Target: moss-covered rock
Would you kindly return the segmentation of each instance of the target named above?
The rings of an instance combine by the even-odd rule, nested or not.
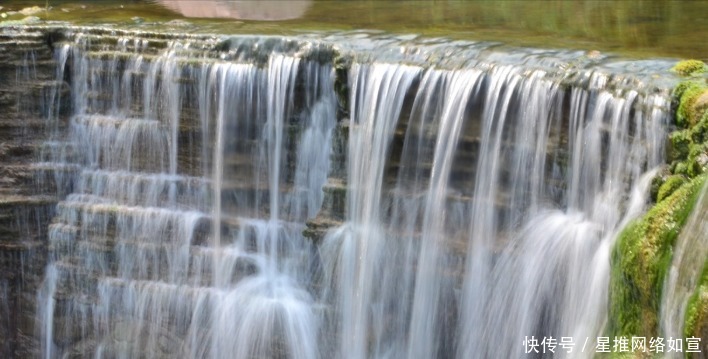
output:
[[[691,141],[695,143],[703,143],[708,142],[708,111],[704,111],[703,115],[699,121],[690,129],[690,133]]]
[[[670,265],[675,241],[694,205],[707,176],[700,176],[684,184],[656,205],[642,218],[633,222],[624,229],[617,240],[611,259],[612,267],[610,289],[610,302],[609,329],[610,335],[628,337],[637,336],[656,337],[658,333],[658,315],[664,277]]]
[[[667,157],[671,164],[670,169],[673,174],[680,174],[692,178],[705,173],[708,169],[708,86],[704,80],[694,80],[681,82],[674,90],[674,99],[678,105],[676,112],[676,123],[681,129],[670,134],[667,149]],[[669,177],[664,174],[661,179]]]
[[[674,95],[678,100],[678,106],[676,112],[676,124],[682,128],[687,128],[698,123],[705,111],[705,107],[702,101],[697,101],[708,95],[708,87],[706,84],[705,80],[691,80],[679,84],[674,91]]]
[[[682,76],[689,76],[701,74],[707,72],[708,68],[702,61],[693,59],[679,61],[671,70],[677,73]]]
[[[687,175],[690,177],[695,177],[704,173],[708,170],[708,143],[697,143],[690,146],[688,158],[687,163]]]
[[[674,167],[673,173],[675,174],[679,174],[683,175],[688,176],[688,167],[686,162],[684,161],[680,162],[677,162]]]
[[[672,167],[664,166],[662,170],[653,178],[650,187],[650,198],[656,201],[658,194],[659,190],[665,181],[675,172]]]
[[[675,131],[669,135],[669,148],[668,153],[669,161],[679,161],[688,157],[689,152],[691,143],[692,143],[689,130],[684,130],[682,131]]]
[[[661,201],[670,195],[683,185],[686,181],[686,178],[682,175],[672,175],[666,179],[666,180],[661,186],[658,191],[657,196],[657,202]]]

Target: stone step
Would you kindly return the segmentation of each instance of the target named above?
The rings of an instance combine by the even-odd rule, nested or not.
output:
[[[54,211],[57,199],[52,196],[44,196],[36,195],[30,196],[19,194],[12,194],[6,193],[0,195],[0,242],[9,243],[13,243],[22,246],[22,243],[30,243],[34,241],[41,241],[46,232],[46,227],[39,227],[36,223],[46,223],[54,215]]]
[[[130,126],[138,128],[154,129],[159,130],[167,139],[172,125],[165,119],[148,119],[141,117],[130,117],[111,115],[92,114],[75,116],[71,119],[72,126],[78,126],[88,128],[96,128],[117,129],[123,126]],[[249,136],[230,136],[225,139],[224,146],[227,152],[227,163],[253,163],[251,152],[257,150],[264,140],[260,138],[260,133],[255,133]],[[285,149],[283,155],[292,161],[297,154],[295,149],[299,141],[300,135],[303,129],[300,124],[294,122],[284,126],[284,134],[283,145]],[[181,143],[188,143],[201,140],[201,122],[194,120],[179,122],[178,139]],[[250,156],[246,158],[236,158],[239,154],[230,154],[235,148],[250,152],[239,156]],[[207,144],[209,150],[214,144]],[[92,137],[91,141],[101,140]],[[201,150],[194,154],[201,155]],[[185,149],[180,147],[183,152]],[[105,138],[108,140],[113,138]]]
[[[24,138],[28,135],[34,135],[38,137],[42,136],[41,130],[49,126],[47,119],[29,118],[12,118],[0,117],[0,131],[3,135],[0,139],[5,140],[15,140]],[[3,133],[10,131],[9,135]]]
[[[319,246],[327,233],[332,229],[342,226],[345,222],[343,220],[337,219],[327,215],[324,215],[320,213],[315,218],[311,219],[306,222],[306,227],[303,231],[303,236],[314,243]]]
[[[188,207],[202,208],[208,204],[206,200],[214,195],[211,180],[188,174],[169,175],[162,173],[129,172],[122,170],[85,170],[82,165],[74,163],[39,162],[20,168],[25,173],[23,178],[31,184],[33,180],[41,188],[56,187],[55,180],[78,178],[72,190],[116,199],[120,196],[121,202],[129,200],[129,195],[136,196],[134,201],[126,204],[135,205],[142,203],[152,206],[181,204]],[[221,183],[222,202],[225,207],[235,206],[257,200],[266,205],[270,202],[270,185],[267,181],[267,177],[264,173],[256,184],[256,168],[247,160],[248,156],[235,154],[227,156],[224,172],[225,181]],[[278,188],[281,198],[285,198],[293,189],[290,183],[281,183]],[[292,177],[295,164],[291,163],[280,171],[283,177]],[[103,188],[102,192],[94,193],[95,186],[99,189]],[[105,184],[103,187],[95,180]],[[155,200],[152,202],[145,202],[145,200]],[[95,174],[100,172],[99,179]]]
[[[342,226],[346,223],[343,221],[324,216],[318,216],[307,221],[303,234],[307,238],[316,244],[320,245],[327,234],[332,230]],[[437,239],[441,244],[442,247],[446,248],[452,253],[463,256],[466,255],[468,238],[464,232],[460,232],[442,237]],[[412,240],[418,242],[421,240],[422,233],[420,228],[416,228],[411,231],[402,228],[396,231],[386,230],[387,241],[403,242]]]
[[[58,81],[54,79],[49,80],[33,79],[26,81],[20,79],[18,80],[23,86],[13,86],[8,88],[4,88],[3,91],[13,93],[28,94],[36,96],[43,96],[51,91],[55,89],[59,89],[63,95],[68,95],[70,90],[67,83],[63,81]],[[19,65],[14,67],[20,67]]]
[[[73,163],[78,161],[81,152],[78,148],[77,144],[71,141],[45,141],[37,145],[38,158],[37,162],[51,162],[60,161],[66,163]]]
[[[78,224],[80,220],[83,226],[88,226],[99,228],[115,229],[116,221],[121,221],[121,225],[127,226],[152,223],[157,220],[164,231],[179,230],[180,226],[186,223],[197,223],[208,216],[202,212],[189,209],[172,209],[153,207],[129,206],[113,202],[108,199],[96,196],[83,194],[73,194],[57,205],[58,220],[68,224]]]
[[[25,196],[19,195],[17,196],[6,196],[0,197],[0,210],[16,207],[42,207],[50,205],[55,205],[57,201],[55,197],[51,196],[44,196],[40,195],[34,196]]]
[[[79,115],[72,118],[72,124],[76,125],[85,126],[115,127],[118,127],[126,125],[141,126],[152,126],[160,124],[161,125],[160,121],[154,119],[136,118],[127,118],[119,116],[103,115]],[[88,94],[89,97],[92,94]]]
[[[0,236],[0,281],[15,281],[15,283],[22,283],[29,288],[35,288],[42,280],[43,271],[46,264],[46,243],[37,235],[35,238],[24,238],[20,241],[13,239],[7,242]]]
[[[214,282],[214,269],[217,265],[221,273],[229,278],[223,278],[233,284],[245,277],[259,272],[265,269],[258,267],[262,260],[259,256],[239,250],[234,247],[217,250],[208,247],[196,246],[178,246],[132,241],[119,241],[111,248],[108,240],[102,243],[91,241],[77,241],[73,243],[66,241],[57,241],[52,244],[51,249],[55,254],[61,253],[60,262],[79,268],[96,279],[107,277],[118,277],[133,280],[151,280],[183,285],[212,286]]]
[[[7,50],[15,52],[31,52],[40,53],[45,52],[49,50],[46,43],[42,41],[28,40],[24,40],[20,39],[16,41],[14,40],[5,40],[0,37],[0,49]]]
[[[55,193],[53,185],[47,186],[40,185],[37,179],[37,172],[32,163],[26,163],[24,164],[10,164],[0,167],[0,188],[4,193],[29,196],[46,194],[51,196]]]
[[[173,175],[165,173],[148,173],[121,171],[96,170],[82,170],[79,176],[75,192],[83,194],[89,194],[128,205],[138,205],[159,207],[179,205],[206,211],[209,210],[207,200],[213,193],[209,179],[199,177],[179,175]]]
[[[121,222],[121,235],[138,237],[153,236],[152,241],[179,241],[190,238],[193,245],[207,245],[212,242],[209,238],[213,225],[211,214],[198,211],[191,208],[169,208],[130,206],[117,203],[105,198],[86,194],[73,194],[57,205],[57,216],[55,222],[78,227],[83,231],[90,231],[81,234],[87,238],[94,236],[112,236],[116,235],[117,222]],[[254,230],[264,226],[268,223],[267,216],[252,217],[232,216],[225,210],[220,217],[222,237],[222,243],[232,243],[240,233],[247,234],[244,238],[249,248],[254,247]],[[281,221],[277,226],[291,232],[300,225]]]
[[[19,164],[31,162],[35,157],[35,152],[40,143],[33,141],[14,141],[12,142],[0,142],[0,163],[6,166],[7,165]]]
[[[0,33],[0,43],[8,45],[12,45],[15,41],[23,43],[42,44],[46,44],[45,34],[38,32],[26,32],[6,32]]]
[[[81,34],[80,41],[91,49],[98,50],[107,48],[114,49],[124,49],[130,51],[151,52],[156,53],[171,47],[174,42],[179,42],[185,44],[189,44],[190,48],[201,50],[206,50],[211,49],[220,41],[215,37],[207,35],[197,35],[170,33],[152,33],[144,32],[137,36],[135,32],[126,31],[117,29],[112,29],[112,31],[102,31],[95,29],[87,29]],[[56,47],[69,43],[64,40],[52,44]],[[74,44],[74,41],[68,44]]]
[[[120,256],[114,250],[112,258],[98,254],[100,260],[90,259],[97,254],[91,252],[102,249],[95,244],[80,244],[81,251],[75,252],[73,256],[65,256],[54,263],[59,272],[57,290],[55,297],[61,301],[72,300],[79,297],[81,301],[96,302],[99,293],[105,293],[105,286],[119,285],[113,289],[119,290],[128,289],[133,291],[144,285],[145,295],[164,295],[164,290],[171,287],[182,287],[181,295],[188,295],[194,292],[222,290],[214,287],[214,266],[219,265],[221,274],[218,278],[221,288],[228,289],[244,278],[258,273],[262,258],[236,249],[225,248],[218,251],[202,247],[190,247],[188,256],[177,258],[164,252],[164,247],[153,251],[143,247],[145,243],[127,243],[119,249]],[[142,261],[143,265],[136,265],[137,261]]]
[[[129,304],[122,300],[131,297],[135,300],[139,299],[152,301],[164,308],[172,307],[166,302],[176,300],[183,301],[183,305],[192,306],[200,299],[206,299],[213,295],[218,295],[222,290],[207,286],[178,284],[152,280],[137,280],[106,276],[102,277],[97,277],[73,264],[62,262],[55,262],[59,278],[54,296],[56,302],[55,316],[60,317],[62,313],[68,312],[77,307],[96,307],[100,300],[115,300],[114,305]],[[189,313],[192,311],[187,308],[183,308]],[[98,296],[100,287],[102,296]]]
[[[168,59],[182,69],[187,66],[199,68],[211,63],[223,62],[222,60],[214,57],[203,57],[206,53],[202,50],[186,49],[175,49],[171,58],[165,57],[162,51],[153,51],[127,52],[112,50],[91,50],[83,52],[89,59],[109,62],[114,61],[124,64],[140,56],[145,63],[154,63],[158,61],[163,61]],[[177,77],[176,82],[188,84],[193,83],[193,79],[188,77]],[[136,72],[134,76],[141,77],[146,77],[147,73]],[[161,79],[163,75],[157,73],[157,79]],[[101,73],[100,69],[97,73]]]

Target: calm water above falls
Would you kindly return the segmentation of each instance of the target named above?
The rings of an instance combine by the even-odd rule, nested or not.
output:
[[[369,29],[401,34],[418,34],[476,41],[497,41],[518,46],[580,49],[622,54],[642,58],[664,56],[705,59],[708,49],[703,35],[708,32],[708,1],[661,1],[627,0],[609,3],[603,0],[574,0],[436,1],[414,0],[351,1],[341,0],[270,0],[266,2],[231,0],[138,0],[124,1],[102,0],[15,0],[3,2],[1,11],[10,14],[5,21],[20,21],[27,15],[9,13],[31,6],[50,7],[33,15],[47,21],[66,21],[74,25],[114,26],[142,31],[164,31],[182,33],[258,34],[291,35],[314,32]]]
[[[58,87],[50,96],[47,140],[55,150],[44,154],[36,166],[47,169],[43,182],[56,184],[62,200],[50,228],[51,256],[37,311],[43,358],[58,358],[68,354],[96,357],[283,358],[347,358],[522,357],[524,337],[572,336],[578,343],[601,335],[605,321],[610,249],[621,224],[642,212],[650,173],[662,162],[673,77],[664,74],[671,63],[587,57],[581,52],[517,49],[486,43],[454,42],[359,32],[293,38],[253,37],[172,36],[76,28],[54,44],[58,78],[70,81],[69,95]],[[57,106],[70,106],[70,115],[63,119]],[[323,236],[312,235],[311,228],[328,229]],[[567,357],[593,357],[590,350]]]

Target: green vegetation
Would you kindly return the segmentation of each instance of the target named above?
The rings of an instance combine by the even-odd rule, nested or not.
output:
[[[685,183],[687,179],[683,175],[677,174],[678,175],[673,175],[668,178],[661,186],[658,191],[657,198],[657,202],[659,202],[666,198],[673,193]]]
[[[677,104],[676,115],[676,125],[680,128],[669,136],[669,144],[668,159],[671,163],[670,167],[673,174],[680,174],[693,178],[705,172],[708,167],[708,84],[705,77],[690,77],[676,86],[673,92],[674,99]],[[699,61],[687,61],[678,63],[674,68],[683,69],[679,73],[685,72],[689,76],[696,76],[696,68],[705,69],[706,65]]]
[[[698,75],[706,72],[707,68],[706,64],[699,60],[683,60],[676,64],[671,70],[677,73],[682,76],[689,76]]]
[[[670,146],[669,155],[669,161],[674,161],[677,163],[687,158],[692,142],[688,133],[688,131],[675,131],[669,135]]]
[[[676,124],[683,129],[697,124],[701,117],[701,110],[705,110],[705,103],[698,101],[708,94],[708,87],[704,79],[698,80],[689,80],[681,83],[674,91],[674,96],[679,99],[679,104],[676,113]]]
[[[686,183],[656,205],[642,218],[633,222],[624,229],[618,239],[612,255],[612,272],[610,290],[611,294],[610,317],[610,336],[644,336],[648,337],[657,336],[658,313],[664,278],[672,258],[674,243],[687,219],[706,180],[706,176],[700,176]]]

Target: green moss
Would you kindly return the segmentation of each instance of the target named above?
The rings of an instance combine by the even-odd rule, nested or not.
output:
[[[688,166],[686,162],[677,162],[674,168],[673,174],[674,173],[675,174],[688,175]]]
[[[685,318],[684,333],[684,337],[700,337],[705,325],[708,324],[708,260],[705,261],[701,277],[696,290],[689,300],[687,306]]]
[[[697,100],[704,92],[708,91],[708,86],[706,86],[705,81],[689,81],[679,84],[674,91],[674,95],[678,100],[678,107],[676,111],[676,124],[682,128],[687,128],[698,123],[703,114],[698,112],[698,110],[695,105]]]
[[[689,59],[691,60],[684,60],[677,63],[671,70],[677,73],[682,76],[690,76],[704,73],[707,69],[706,64],[699,60]]]
[[[681,131],[676,131],[670,134],[669,139],[670,147],[668,152],[670,161],[675,161],[684,159],[688,156],[691,143],[690,131],[686,130]]]
[[[678,100],[689,87],[694,85],[696,84],[700,85],[700,82],[695,80],[692,80],[688,81],[683,81],[676,85],[673,90],[672,92],[672,96],[676,99]]]
[[[667,154],[668,158],[671,163],[671,173],[693,178],[702,174],[708,170],[708,105],[706,105],[706,96],[708,96],[708,87],[704,81],[691,80],[680,83],[673,91],[674,97],[678,104],[676,112],[676,122],[678,126],[685,129],[676,131],[669,135],[669,144]],[[657,199],[660,199],[657,192]]]
[[[700,120],[690,129],[690,138],[692,142],[697,143],[701,143],[708,142],[708,111],[705,111],[702,116]]]
[[[658,313],[664,278],[671,261],[674,243],[695,203],[706,176],[701,176],[683,185],[655,206],[642,218],[633,222],[622,231],[613,250],[611,261],[612,267],[610,287],[610,305],[609,326],[610,336],[644,336],[649,337],[658,335]]]
[[[658,191],[657,196],[657,202],[661,201],[670,195],[683,185],[686,181],[685,177],[681,175],[672,175],[662,184]]]
[[[708,164],[708,143],[695,143],[690,146],[687,162],[687,173],[689,177],[695,177],[705,172],[707,168]]]

